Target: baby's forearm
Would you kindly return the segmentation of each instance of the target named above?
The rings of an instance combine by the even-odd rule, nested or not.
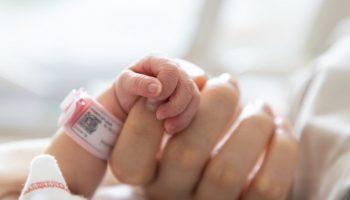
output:
[[[85,197],[91,197],[100,182],[101,181],[106,169],[107,162],[96,157],[91,154],[84,149],[74,141],[66,134],[62,131],[58,132],[46,151],[46,153],[53,155],[57,161],[69,188],[71,192],[75,194],[82,195]]]
[[[86,197],[91,197],[101,181],[106,171],[107,161],[98,158],[91,154],[78,144],[62,130],[58,131],[53,140],[46,151],[46,153],[53,155],[56,159],[71,192],[75,194],[82,195]],[[98,97],[97,100],[101,105],[113,115],[125,122],[126,115],[119,105],[119,103],[115,97],[114,87],[112,85]]]

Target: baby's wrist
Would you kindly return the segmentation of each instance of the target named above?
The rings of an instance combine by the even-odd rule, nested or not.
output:
[[[123,122],[126,120],[127,114],[122,108],[117,98],[116,94],[116,90],[114,84],[113,84],[110,86],[97,97],[96,100],[111,114],[122,121]]]
[[[59,120],[59,125],[62,126],[66,134],[82,147],[93,155],[101,159],[107,160],[123,125],[122,113],[117,109],[113,90],[106,90],[99,96],[97,100],[88,95],[84,89],[77,90],[73,90],[64,100],[61,104],[62,113]]]

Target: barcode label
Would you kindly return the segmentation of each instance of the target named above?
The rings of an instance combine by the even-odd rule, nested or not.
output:
[[[98,126],[99,125],[101,124],[101,120],[95,115],[88,111],[78,122],[81,127],[88,133],[91,134],[97,130]]]
[[[77,122],[72,127],[72,131],[79,137],[83,140],[87,142],[90,146],[102,154],[108,154],[111,150],[115,144],[115,141],[119,132],[121,128],[120,124],[114,122],[113,119],[96,105],[92,104],[79,118]]]

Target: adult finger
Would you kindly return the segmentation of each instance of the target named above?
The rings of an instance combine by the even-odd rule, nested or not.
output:
[[[143,185],[149,182],[153,178],[157,162],[156,157],[164,131],[161,122],[156,119],[155,114],[155,108],[150,104],[146,104],[145,99],[142,99],[137,102],[134,107],[130,108],[131,110],[125,123],[116,145],[111,156],[110,166],[114,173],[122,182],[137,185]],[[204,71],[198,67],[193,65],[194,66],[189,67],[194,69],[190,74],[190,76],[195,82],[199,88],[203,87],[207,79]],[[182,69],[191,64],[187,63],[187,65],[181,65]]]
[[[111,155],[110,164],[112,170],[115,175],[121,182],[136,185],[145,185],[153,179],[156,168],[157,161],[156,160],[156,155],[159,149],[163,133],[163,127],[162,122],[157,120],[155,116],[155,108],[150,108],[145,98],[140,98],[131,110]]]
[[[147,187],[148,196],[158,199],[183,199],[190,196],[196,184],[200,177],[201,172],[205,164],[210,157],[211,152],[221,134],[227,130],[228,126],[233,119],[238,103],[238,90],[236,82],[230,78],[230,76],[226,74],[208,81],[202,91],[200,105],[197,113],[193,121],[187,129],[171,138],[164,150],[163,156],[160,165],[157,178],[154,183]]]
[[[251,183],[248,187],[247,192],[243,195],[243,199],[250,200],[250,199],[275,200],[286,199],[289,192],[297,165],[298,161],[298,145],[297,141],[292,132],[291,126],[289,124],[286,119],[279,118],[277,125],[277,128],[267,151],[266,154],[265,159],[260,169]]]
[[[205,170],[203,177],[196,192],[196,197],[199,199],[216,199],[220,200],[231,199],[235,199],[239,197],[246,183],[247,178],[265,149],[270,139],[274,129],[273,116],[270,115],[268,107],[264,104],[251,104],[244,109],[238,122],[238,124],[234,131],[218,152],[210,162]]]

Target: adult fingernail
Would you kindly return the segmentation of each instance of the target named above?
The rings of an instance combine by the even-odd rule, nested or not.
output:
[[[211,78],[208,82],[209,85],[226,84],[229,83],[235,90],[239,90],[239,88],[237,82],[231,75],[227,73],[224,73],[216,77]]]
[[[146,107],[148,110],[153,112],[157,110],[158,107],[161,103],[161,101],[158,101],[154,99],[149,98],[149,99],[146,100]]]
[[[250,103],[244,107],[241,113],[240,118],[243,119],[256,113],[263,112],[270,116],[270,110],[266,103],[260,100]]]
[[[231,74],[227,73],[224,73],[220,75],[219,78],[220,79],[224,82],[229,83],[234,87],[238,89],[238,85],[236,80]]]
[[[274,117],[274,113],[272,109],[267,103],[260,99],[258,100],[257,100],[253,103],[255,104],[257,108],[259,108],[267,114],[272,117],[273,115]]]
[[[256,105],[252,104],[254,103],[250,103],[244,107],[239,117],[241,119],[243,119],[251,115],[256,112],[257,108]]]
[[[155,83],[152,83],[148,85],[148,92],[152,94],[159,94],[161,89],[160,85]]]
[[[147,98],[145,105],[146,103],[146,108],[150,111],[154,111],[158,108],[157,107],[156,103],[148,99]]]
[[[287,119],[281,116],[277,116],[276,118],[275,116],[274,122],[276,126],[277,127],[278,127],[287,131],[288,132],[293,132],[293,128],[292,126]]]
[[[276,127],[282,127],[283,123],[283,118],[280,116],[276,116],[274,120]]]

